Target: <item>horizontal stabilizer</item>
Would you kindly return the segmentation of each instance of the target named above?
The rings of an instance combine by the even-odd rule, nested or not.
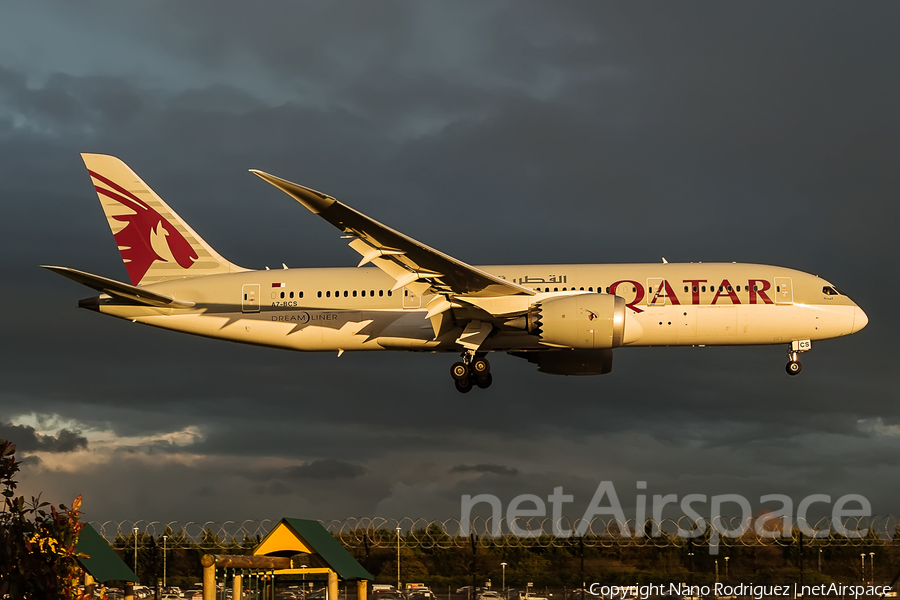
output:
[[[157,293],[146,289],[67,267],[41,265],[42,267],[100,292],[146,305],[157,307],[171,307],[188,308],[193,307],[195,303],[177,300],[172,297]]]

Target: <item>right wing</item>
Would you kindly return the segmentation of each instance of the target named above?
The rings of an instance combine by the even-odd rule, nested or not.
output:
[[[535,295],[533,290],[487,273],[417,241],[371,218],[325,194],[257,170],[250,170],[256,175],[290,195],[312,212],[323,218],[353,240],[348,244],[363,256],[359,266],[371,262],[396,279],[394,290],[413,283],[422,283],[437,293],[457,296],[478,298],[517,295]]]

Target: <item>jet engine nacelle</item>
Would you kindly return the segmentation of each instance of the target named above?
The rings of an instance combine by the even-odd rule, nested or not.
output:
[[[508,322],[510,326],[524,328],[531,333],[539,336],[542,343],[550,346],[580,349],[599,349],[619,347],[623,344],[625,334],[626,304],[624,299],[614,295],[587,293],[553,298],[534,304],[525,316]]]

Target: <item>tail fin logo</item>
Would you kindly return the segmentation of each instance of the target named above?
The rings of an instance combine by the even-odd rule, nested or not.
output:
[[[164,240],[172,259],[184,269],[190,268],[199,257],[190,244],[178,230],[155,209],[121,186],[93,171],[88,170],[92,177],[106,186],[95,185],[96,191],[130,209],[133,213],[111,216],[110,218],[126,224],[124,228],[114,235],[132,283],[137,286],[155,261],[169,262],[168,258],[161,256],[157,249],[162,250]]]

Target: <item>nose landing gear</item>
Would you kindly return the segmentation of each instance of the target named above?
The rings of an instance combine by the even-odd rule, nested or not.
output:
[[[799,358],[800,353],[811,349],[811,343],[809,340],[793,341],[790,348],[788,351],[788,362],[785,368],[786,372],[791,376],[795,376],[801,372],[802,368]]]
[[[492,382],[492,376],[490,372],[490,364],[483,355],[476,355],[468,353],[462,353],[462,362],[456,362],[451,367],[451,375],[454,380],[457,391],[461,393],[468,393],[474,385],[484,389],[488,388]]]
[[[794,376],[800,373],[802,369],[802,365],[799,361],[798,353],[794,352],[789,352],[789,358],[788,362],[786,366],[786,371],[789,375]]]

